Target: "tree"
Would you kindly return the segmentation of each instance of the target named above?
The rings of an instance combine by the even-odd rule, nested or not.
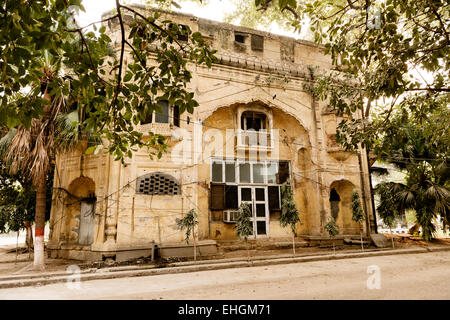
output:
[[[76,101],[82,115],[82,126],[96,133],[98,137],[108,141],[107,149],[118,161],[130,156],[139,148],[147,148],[151,156],[156,155],[160,157],[166,146],[163,136],[151,134],[149,139],[143,139],[143,134],[136,129],[136,125],[154,111],[161,110],[157,101],[166,100],[171,104],[179,106],[181,113],[187,111],[192,113],[194,107],[198,106],[193,93],[187,91],[186,86],[192,77],[189,63],[210,65],[215,61],[214,52],[200,34],[161,17],[161,13],[157,11],[148,12],[136,7],[123,5],[117,0],[115,11],[104,17],[100,29],[93,25],[95,32],[87,30],[91,25],[79,27],[75,20],[76,10],[84,10],[80,0],[37,0],[25,7],[20,1],[6,0],[0,7],[0,48],[0,89],[2,112],[0,116],[0,124],[12,128],[22,124],[29,129],[32,120],[43,116],[45,107],[50,102],[43,98],[39,89],[43,78],[47,77],[43,71],[45,65],[42,61],[43,51],[47,50],[71,81],[66,81],[61,77],[53,78],[54,88],[61,88],[61,94]],[[106,22],[111,22],[120,34],[120,44],[116,55],[106,28]],[[129,31],[125,28],[124,14],[133,15]],[[19,99],[7,98],[25,89],[29,94]],[[124,63],[126,49],[131,51],[130,58]],[[151,64],[151,56],[155,56],[156,65]],[[87,153],[97,150],[94,145]],[[186,37],[187,41],[177,40]],[[50,89],[49,95],[54,96]]]
[[[181,219],[177,218],[176,223],[180,230],[184,230],[185,228],[185,240],[188,245],[189,243],[190,236],[192,233],[194,244],[194,260],[196,260],[196,250],[197,252],[196,246],[195,227],[198,223],[197,214],[195,210],[196,209],[192,209]]]
[[[301,19],[310,19],[310,29],[314,34],[314,41],[324,49],[324,53],[330,55],[333,66],[332,71],[310,70],[311,84],[305,84],[305,89],[310,91],[314,98],[325,101],[338,117],[339,121],[336,138],[347,150],[361,149],[374,150],[379,159],[399,164],[402,160],[408,169],[409,178],[399,200],[405,208],[414,208],[425,239],[430,239],[433,231],[432,218],[437,210],[444,218],[444,224],[448,224],[448,173],[444,173],[448,166],[446,144],[436,147],[436,141],[441,140],[430,131],[421,133],[413,127],[435,111],[448,116],[448,106],[450,54],[449,5],[447,1],[439,0],[422,1],[404,0],[389,0],[376,3],[364,0],[340,0],[331,2],[326,0],[287,1],[255,0],[256,10],[276,9],[292,14],[287,17],[293,28],[299,28]],[[396,140],[398,135],[393,135],[399,124],[403,125],[408,120],[407,129],[402,125],[402,140],[397,144],[384,144],[383,153],[379,149],[380,142],[391,137]],[[429,145],[442,150],[425,155]],[[403,158],[390,157],[401,149]],[[421,157],[410,153],[407,148],[412,148],[416,154],[423,153]]]
[[[21,173],[11,174],[9,168],[0,160],[0,233],[17,232],[25,229],[26,233],[26,244],[29,254],[33,248],[33,244],[32,225],[34,221],[36,192],[32,185],[31,181],[29,180]],[[52,167],[46,179],[47,191],[47,198],[45,218],[47,222],[50,216],[54,168]],[[0,140],[0,155],[4,153],[2,149],[5,145],[3,140]]]
[[[238,213],[239,212],[238,216],[234,230],[236,230],[239,239],[244,239],[244,240],[247,244],[247,248],[248,258],[249,260],[249,256],[248,237],[253,234],[253,225],[251,220],[250,219],[252,215],[250,209],[250,208],[247,203],[243,202],[242,202],[239,207]]]
[[[405,183],[393,182],[380,186],[380,204],[386,203],[382,210],[394,210],[393,214],[397,217],[404,214],[405,210],[414,210],[417,224],[421,227],[424,240],[430,241],[435,231],[433,221],[437,215],[441,216],[444,230],[449,227],[450,218],[449,214],[450,202],[450,175],[449,162],[450,146],[449,142],[450,132],[447,120],[450,116],[450,110],[440,102],[436,104],[431,98],[427,105],[417,107],[417,112],[409,113],[403,110],[396,111],[388,128],[388,133],[377,141],[375,151],[380,158],[384,159],[406,174]],[[392,205],[391,209],[387,205]]]
[[[442,0],[421,1],[405,0],[389,0],[375,3],[364,0],[340,0],[331,2],[326,0],[287,1],[255,0],[255,7],[262,12],[275,9],[290,14],[281,18],[291,22],[291,27],[298,30],[301,26],[300,21],[306,19],[310,20],[310,29],[313,33],[315,43],[323,47],[325,54],[330,54],[334,70],[330,72],[316,71],[310,75],[314,85],[305,84],[315,98],[326,101],[331,109],[340,115],[345,115],[338,126],[337,141],[351,151],[361,145],[371,149],[377,137],[386,133],[395,107],[413,113],[422,106],[428,105],[431,100],[445,107],[449,90],[450,42],[450,32],[448,28],[449,11],[447,2]]]
[[[377,207],[377,211],[384,224],[388,226],[390,230],[390,234],[391,238],[392,246],[394,249],[394,244],[392,232],[392,228],[401,214],[400,210],[402,210],[398,203],[398,197],[400,185],[392,182],[384,182],[377,185],[376,190],[377,193],[380,197],[380,201]]]
[[[299,221],[300,223],[299,213],[295,202],[293,196],[292,188],[289,179],[281,186],[281,195],[282,201],[280,219],[280,224],[283,228],[287,226],[291,227],[292,237],[293,253],[295,256],[295,247],[296,225]]]
[[[333,217],[330,217],[327,223],[325,224],[324,229],[329,235],[330,239],[334,240],[333,241],[333,250],[335,255],[335,236],[339,233],[339,229]]]
[[[7,164],[11,173],[14,174],[20,171],[26,180],[29,181],[35,190],[35,200],[33,204],[35,213],[35,228],[34,267],[37,269],[43,269],[45,264],[44,257],[44,230],[46,218],[46,212],[49,211],[51,203],[51,187],[53,183],[52,166],[57,150],[66,150],[69,145],[74,146],[80,140],[72,141],[78,137],[74,136],[65,135],[66,131],[57,127],[61,122],[59,118],[64,110],[62,106],[65,103],[60,99],[55,99],[52,103],[51,107],[47,108],[43,118],[41,119],[33,119],[29,130],[22,126],[12,129],[0,141],[1,148],[4,152],[1,155]],[[50,186],[47,186],[48,182],[47,178],[50,173]],[[30,193],[26,193],[28,198]]]
[[[51,200],[51,187],[53,183],[52,166],[58,151],[66,151],[74,147],[82,140],[90,142],[95,141],[86,136],[87,129],[81,130],[76,111],[69,110],[77,107],[77,103],[71,105],[71,100],[66,98],[63,93],[64,88],[57,86],[62,77],[60,67],[55,58],[48,54],[48,51],[44,51],[42,74],[46,76],[40,79],[39,89],[44,99],[48,102],[44,108],[44,116],[32,119],[29,129],[22,124],[8,130],[0,141],[0,155],[12,174],[22,173],[24,179],[30,183],[35,190],[35,231],[34,264],[35,269],[44,269],[45,264],[44,257],[44,230],[46,218],[46,212],[50,210]],[[24,101],[21,94],[15,94],[14,98],[18,101]],[[47,184],[47,178],[50,174],[51,179],[49,188]]]
[[[287,27],[288,21],[291,13],[286,12],[282,12],[275,6],[265,5],[258,6],[258,1],[247,1],[231,0],[231,7],[234,7],[234,10],[225,14],[224,21],[228,23],[232,23],[251,28],[260,29],[264,30],[274,21],[278,23],[282,27]]]
[[[364,250],[363,240],[362,233],[362,222],[364,221],[365,217],[364,212],[361,205],[359,193],[355,190],[352,195],[351,202],[352,200],[352,220],[358,223],[359,225],[360,232],[361,246],[363,252]]]
[[[1,169],[0,174],[0,233],[17,232],[24,229],[26,230],[26,243],[29,253],[33,245],[33,239],[30,222],[34,220],[34,192],[30,183],[24,180],[21,175],[11,175],[3,164],[3,162],[0,162]]]
[[[145,146],[149,151],[149,155],[160,157],[167,146],[162,136],[149,133],[150,139],[143,139],[143,134],[136,130],[136,125],[155,110],[159,110],[158,101],[167,100],[170,104],[179,106],[181,112],[192,112],[198,104],[194,99],[194,94],[187,91],[186,86],[192,77],[188,63],[204,63],[209,66],[215,61],[214,52],[198,33],[161,18],[158,11],[149,15],[134,7],[125,6],[116,0],[116,10],[100,22],[116,22],[120,35],[119,56],[115,55],[105,24],[98,28],[93,26],[95,32],[87,31],[88,26],[78,27],[74,18],[77,10],[84,10],[80,0],[37,0],[25,5],[20,1],[6,0],[0,6],[0,93],[1,101],[0,126],[8,128],[13,136],[6,157],[12,170],[22,168],[36,188],[36,239],[34,264],[36,268],[44,268],[44,249],[43,236],[46,197],[45,178],[55,153],[56,136],[55,125],[61,113],[74,105],[79,117],[79,132],[93,132],[98,140],[103,139],[108,142],[105,148],[119,160],[132,156],[132,152]],[[134,16],[129,33],[125,29],[124,12]],[[98,151],[102,145],[87,146],[86,154]],[[124,63],[126,48],[131,50],[131,59]],[[149,58],[155,54],[156,66],[150,64]],[[188,41],[182,43],[178,37],[187,37]]]

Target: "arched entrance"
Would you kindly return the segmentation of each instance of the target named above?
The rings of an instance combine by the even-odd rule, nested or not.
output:
[[[359,234],[359,225],[352,220],[351,197],[355,187],[350,181],[346,180],[339,180],[332,183],[330,187],[330,194],[329,198],[330,206],[330,211],[331,215],[335,220],[339,228],[340,234]]]
[[[71,182],[68,189],[70,194],[69,215],[70,218],[68,222],[69,226],[73,224],[69,239],[73,242],[83,245],[88,245],[92,244],[94,239],[95,213],[96,200],[95,191],[95,184],[92,179],[85,177],[79,177]],[[75,223],[77,219],[79,223]]]

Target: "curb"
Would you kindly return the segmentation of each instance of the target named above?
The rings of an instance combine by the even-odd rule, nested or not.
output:
[[[80,271],[80,281],[122,278],[181,273],[188,273],[201,271],[248,267],[264,266],[318,261],[335,260],[381,256],[435,252],[450,251],[450,247],[440,247],[431,249],[427,248],[403,249],[353,253],[347,253],[332,255],[320,255],[296,257],[280,257],[268,259],[256,259],[249,261],[245,260],[237,261],[230,261],[216,260],[215,262],[207,261],[202,261],[202,263],[186,262],[174,263],[169,267],[159,268],[155,266],[136,266],[114,267],[107,269],[86,269]],[[73,279],[73,275],[69,275],[65,272],[56,272],[56,273],[22,275],[0,277],[0,289],[31,286],[39,286],[67,281]]]

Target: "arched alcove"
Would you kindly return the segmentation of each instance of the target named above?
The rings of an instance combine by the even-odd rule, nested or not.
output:
[[[352,221],[351,196],[355,187],[350,181],[346,180],[339,180],[333,182],[330,187],[330,195],[329,199],[330,203],[330,213],[335,219],[340,231],[340,234],[359,234],[359,228],[358,224]]]
[[[91,178],[87,177],[78,177],[69,184],[68,190],[69,194],[66,200],[66,210],[67,214],[66,225],[66,238],[69,243],[76,243],[82,245],[92,245],[94,238],[95,216],[96,205],[95,184]]]
[[[339,213],[340,207],[339,209],[340,201],[340,197],[336,190],[333,187],[330,192],[330,199],[329,197],[331,211],[331,215],[335,220],[336,221],[339,215]]]

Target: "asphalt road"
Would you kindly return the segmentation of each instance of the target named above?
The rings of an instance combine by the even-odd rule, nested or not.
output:
[[[38,287],[0,289],[0,299],[284,299],[450,299],[450,251],[417,254],[382,256],[376,257],[329,261],[323,261],[260,267],[228,269],[190,273],[114,279],[110,280],[96,280],[78,283],[74,282],[68,286],[66,282]]]

